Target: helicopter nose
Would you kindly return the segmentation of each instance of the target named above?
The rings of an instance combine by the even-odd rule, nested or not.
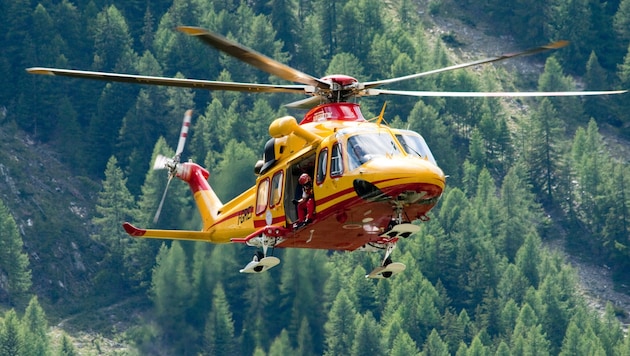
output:
[[[353,182],[353,187],[358,196],[367,201],[383,201],[395,198],[404,193],[413,192],[422,196],[427,199],[432,199],[440,196],[445,186],[445,176],[441,169],[430,161],[418,157],[390,158],[383,157],[374,159],[364,164],[359,171],[358,177]]]

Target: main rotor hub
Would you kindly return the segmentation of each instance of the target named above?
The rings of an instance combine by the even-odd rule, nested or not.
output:
[[[341,74],[336,74],[323,77],[319,80],[330,84],[330,89],[320,91],[320,95],[324,97],[328,103],[335,103],[344,102],[355,95],[359,84],[358,80],[353,77]]]
[[[337,74],[333,75],[329,75],[321,78],[322,81],[331,82],[334,87],[335,83],[341,87],[339,89],[333,88],[333,90],[338,90],[346,88],[353,85],[353,84],[358,83],[357,79],[353,77],[341,74]]]

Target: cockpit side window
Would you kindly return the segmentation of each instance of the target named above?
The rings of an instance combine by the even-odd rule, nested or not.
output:
[[[269,178],[266,178],[259,183],[257,194],[256,215],[264,213],[267,207],[269,198],[269,188],[270,182]]]
[[[423,137],[417,133],[413,131],[405,130],[400,130],[396,133],[396,137],[407,154],[416,156],[427,159],[433,163],[437,165],[437,164],[430,150]]]
[[[339,177],[339,176],[343,175],[343,163],[341,145],[337,142],[333,144],[331,155],[331,161],[330,174],[331,178]]]
[[[328,150],[329,149],[325,148],[320,151],[318,158],[316,181],[317,184],[322,184],[325,179],[327,170],[328,152]]]

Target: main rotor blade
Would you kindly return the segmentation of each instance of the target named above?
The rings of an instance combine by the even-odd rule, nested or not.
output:
[[[331,84],[295,69],[266,56],[252,49],[239,44],[219,35],[202,28],[189,26],[178,26],[177,30],[188,35],[197,37],[205,43],[240,60],[245,62],[263,71],[289,81],[300,83],[324,89],[329,89]]]
[[[378,95],[382,94],[397,95],[420,97],[548,97],[571,96],[584,96],[607,95],[628,93],[628,90],[600,91],[574,91],[552,92],[451,92],[429,91],[414,91],[394,90],[372,89],[368,89],[364,91],[364,96]]]
[[[247,92],[275,92],[298,93],[304,93],[308,86],[301,85],[278,85],[228,82],[201,80],[160,77],[112,73],[63,69],[36,67],[26,69],[28,73],[45,75],[62,76],[87,79],[141,84],[191,88],[195,89],[218,90],[240,91]]]
[[[490,63],[523,56],[531,55],[550,50],[561,48],[568,45],[569,41],[558,41],[519,52],[504,54],[499,56],[451,66],[405,76],[394,78],[377,81],[367,82],[363,83],[365,88],[372,88],[378,86],[425,76],[439,73],[478,65]]]
[[[313,96],[307,98],[289,103],[284,105],[285,107],[297,109],[311,109],[316,106],[322,103],[322,97],[318,96]]]

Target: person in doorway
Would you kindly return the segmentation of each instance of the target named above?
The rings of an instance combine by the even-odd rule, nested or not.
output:
[[[294,224],[294,228],[297,229],[302,227],[308,224],[313,220],[315,212],[315,203],[313,193],[313,185],[311,177],[306,173],[304,173],[299,177],[298,182],[302,187],[302,197],[294,202],[297,204],[298,220]]]

